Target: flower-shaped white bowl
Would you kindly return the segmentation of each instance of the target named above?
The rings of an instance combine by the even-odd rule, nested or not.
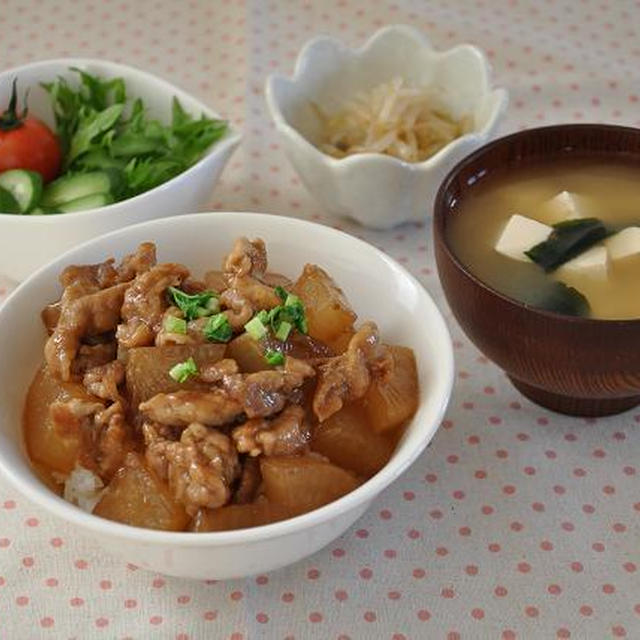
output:
[[[274,74],[267,79],[266,96],[270,113],[283,140],[286,153],[308,189],[330,213],[349,216],[369,227],[387,229],[404,222],[424,220],[430,214],[439,183],[457,162],[488,140],[494,131],[508,101],[505,89],[491,89],[489,63],[481,50],[465,43],[443,52],[435,51],[422,33],[411,27],[396,24],[377,31],[361,49],[353,50],[333,38],[321,36],[310,41],[299,54],[292,79]],[[322,124],[314,104],[330,115],[338,111],[358,92],[367,91],[395,77],[401,77],[412,86],[427,88],[444,108],[456,118],[471,116],[473,130],[453,141],[428,160],[418,163],[408,163],[383,154],[365,153],[337,159],[324,153],[316,146],[321,139]]]
[[[260,214],[218,212],[168,218],[138,224],[111,233],[75,248],[40,270],[17,288],[0,310],[0,470],[16,489],[52,514],[70,523],[81,534],[96,541],[102,547],[141,567],[173,575],[195,578],[233,578],[271,570],[308,556],[335,539],[363,514],[375,497],[404,472],[426,447],[437,429],[449,399],[453,381],[453,350],[445,322],[428,293],[409,273],[382,252],[351,236],[328,227],[292,218]],[[29,464],[22,437],[21,420],[26,390],[42,358],[46,334],[39,316],[42,306],[60,295],[59,274],[68,264],[98,263],[110,255],[120,258],[145,240],[157,243],[159,260],[182,262],[198,275],[215,265],[237,236],[263,237],[269,250],[269,264],[274,271],[295,276],[308,261],[325,267],[341,286],[361,319],[375,319],[386,342],[408,345],[415,351],[420,383],[420,404],[389,462],[380,472],[346,496],[321,508],[289,520],[265,526],[234,531],[210,533],[161,532],[129,526],[93,516],[64,501],[43,484]]]
[[[182,212],[202,211],[208,203],[213,189],[225,165],[242,137],[230,127],[225,136],[210,147],[200,160],[181,174],[151,190],[134,197],[100,208],[58,215],[22,215],[0,214],[0,273],[21,281],[39,267],[73,246],[104,233],[138,222]],[[68,68],[76,67],[104,78],[123,77],[129,98],[142,98],[150,116],[165,122],[170,118],[172,98],[177,97],[186,111],[197,118],[202,114],[212,118],[220,118],[219,114],[186,92],[164,80],[136,68],[103,60],[75,58],[40,61],[0,72],[0,107],[8,103],[13,78],[17,78],[20,96],[29,89],[29,112],[54,129],[54,117],[50,99],[39,83],[53,81],[59,76],[66,78],[74,86],[77,82],[77,75]]]

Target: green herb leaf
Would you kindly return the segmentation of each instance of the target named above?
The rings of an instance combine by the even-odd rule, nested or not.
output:
[[[164,320],[163,327],[167,333],[175,333],[179,334],[186,335],[187,331],[187,321],[181,318],[174,316],[167,316]]]
[[[78,74],[79,83],[74,83],[63,78],[42,85],[51,97],[57,132],[65,159],[65,168],[74,172],[110,168],[125,169],[126,187],[120,194],[115,194],[119,199],[131,197],[160,185],[186,170],[201,158],[208,148],[226,134],[228,129],[227,122],[203,116],[195,118],[185,110],[177,99],[173,99],[170,124],[166,125],[148,116],[142,100],[138,98],[131,103],[128,119],[125,111],[126,89],[123,78],[102,79],[79,69],[71,69]]]
[[[186,382],[189,378],[198,374],[198,368],[192,356],[189,359],[172,367],[169,372],[169,376],[176,381],[180,383]]]
[[[586,218],[564,221],[553,226],[553,230],[547,240],[534,246],[525,253],[531,260],[540,266],[547,272],[551,272],[566,262],[585,251],[608,235],[608,231],[603,222],[595,218]]]
[[[208,340],[214,342],[228,342],[233,335],[233,332],[227,317],[225,313],[219,313],[209,318],[203,330],[203,333]]]
[[[145,158],[133,158],[125,168],[125,173],[128,183],[128,193],[130,197],[146,191],[160,185],[181,173],[184,169],[183,165],[176,160],[168,159],[159,160],[151,157]]]
[[[103,80],[84,71],[75,67],[70,68],[80,75],[81,83],[80,92],[84,99],[85,103],[97,111],[102,111],[112,104],[117,103],[125,104],[126,98],[126,90],[123,78],[115,78],[108,80]]]
[[[273,366],[283,365],[285,359],[284,356],[281,352],[270,349],[266,349],[264,357],[267,363]]]
[[[103,148],[95,148],[83,155],[80,159],[81,164],[83,169],[91,170],[98,170],[117,169],[123,172],[126,166],[126,161],[122,159],[113,157]]]
[[[178,99],[175,96],[172,101],[172,124],[173,128],[178,128],[185,125],[190,122],[191,118],[184,110]]]
[[[206,309],[209,302],[216,294],[212,291],[207,291],[191,295],[184,292],[174,287],[169,287],[168,292],[171,300],[184,314],[187,321],[200,317],[198,309],[202,308]]]
[[[92,142],[96,137],[113,127],[122,114],[124,108],[124,104],[118,103],[106,108],[102,111],[93,113],[89,113],[81,117],[77,130],[73,135],[68,153],[65,159],[66,166],[69,167],[75,158],[89,150]]]
[[[86,101],[78,90],[72,89],[64,78],[59,78],[54,82],[40,84],[49,94],[51,98],[54,114],[56,126],[56,132],[61,144],[63,155],[68,152],[73,134],[76,130],[78,125],[81,109],[86,105]]]
[[[162,153],[165,147],[163,141],[157,138],[151,137],[141,133],[130,132],[126,132],[114,139],[110,146],[112,155],[117,158],[130,158],[140,156],[153,154],[157,155]]]

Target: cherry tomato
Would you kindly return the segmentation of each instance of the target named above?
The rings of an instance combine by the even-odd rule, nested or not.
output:
[[[41,121],[33,117],[26,115],[26,107],[21,115],[17,114],[16,107],[17,102],[16,83],[14,79],[12,95],[7,109],[0,117],[0,172],[11,169],[30,169],[41,174],[45,182],[53,180],[59,173],[62,160],[62,155],[59,142],[53,132]]]

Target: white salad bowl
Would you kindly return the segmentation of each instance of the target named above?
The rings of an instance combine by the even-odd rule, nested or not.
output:
[[[21,281],[37,268],[73,246],[104,233],[138,222],[172,215],[178,212],[200,211],[206,208],[213,189],[225,165],[240,141],[241,136],[230,127],[224,137],[212,145],[199,161],[182,173],[158,187],[134,197],[100,208],[57,215],[24,215],[0,214],[0,273]],[[212,118],[221,118],[218,114],[206,105],[179,88],[160,78],[135,68],[102,60],[74,58],[41,61],[0,72],[0,108],[4,109],[8,103],[13,79],[17,77],[20,106],[25,90],[29,90],[28,99],[29,113],[43,121],[54,131],[54,117],[50,99],[40,83],[54,81],[59,75],[74,85],[78,84],[77,74],[70,71],[70,67],[76,67],[104,78],[123,77],[129,99],[141,98],[148,110],[149,115],[163,122],[168,122],[171,116],[172,97],[176,96],[186,111],[197,118],[202,114]]]
[[[404,269],[380,251],[355,238],[331,228],[296,219],[262,214],[218,212],[174,217],[138,224],[97,238],[64,254],[35,273],[14,291],[0,311],[0,470],[15,489],[52,515],[71,524],[81,534],[129,562],[161,573],[192,578],[234,578],[272,570],[312,554],[340,535],[364,513],[374,499],[413,463],[431,440],[440,423],[453,386],[453,358],[451,341],[443,318],[427,291]],[[420,384],[419,407],[389,462],[378,474],[341,499],[309,513],[274,524],[235,531],[208,533],[162,532],[129,526],[88,514],[57,496],[38,479],[27,459],[20,423],[26,391],[43,357],[46,333],[40,320],[40,311],[47,302],[57,299],[61,292],[57,277],[67,264],[97,263],[112,255],[119,259],[144,241],[156,242],[159,260],[184,262],[196,275],[218,264],[237,236],[262,237],[268,246],[270,270],[296,277],[306,262],[317,263],[326,269],[344,290],[360,320],[375,319],[386,342],[410,346],[416,354]]]
[[[494,132],[509,100],[505,89],[492,89],[489,63],[480,49],[466,43],[442,52],[436,51],[422,33],[412,27],[397,25],[383,28],[374,34],[364,46],[355,50],[330,37],[320,36],[307,43],[298,56],[293,77],[272,75],[267,79],[266,92],[268,107],[289,159],[308,189],[330,213],[348,216],[369,227],[387,229],[404,222],[424,220],[430,214],[439,184],[452,167],[465,156],[486,142]],[[317,146],[321,139],[322,123],[317,107],[329,115],[339,112],[352,97],[400,76],[409,85],[426,89],[455,119],[470,116],[473,130],[448,144],[433,156],[422,162],[410,163],[383,154],[363,153],[337,159],[321,151]]]

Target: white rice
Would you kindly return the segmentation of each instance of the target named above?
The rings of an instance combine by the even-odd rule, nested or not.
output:
[[[77,466],[66,478],[63,495],[64,499],[76,505],[85,511],[91,513],[101,497],[104,490],[104,484],[100,478],[93,472],[81,466]]]

